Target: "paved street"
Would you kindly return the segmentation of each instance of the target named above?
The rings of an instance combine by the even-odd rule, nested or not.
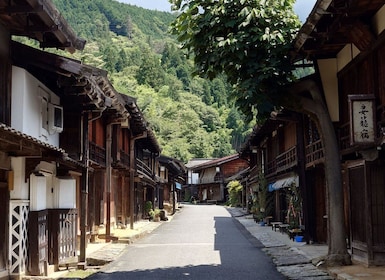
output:
[[[232,218],[228,211],[224,207],[213,205],[185,205],[182,211],[176,215],[171,222],[163,224],[149,235],[133,244],[129,245],[122,255],[115,261],[106,266],[98,273],[92,276],[91,280],[106,279],[244,279],[286,279],[276,269],[270,258],[262,251],[263,245],[248,232],[237,220]]]

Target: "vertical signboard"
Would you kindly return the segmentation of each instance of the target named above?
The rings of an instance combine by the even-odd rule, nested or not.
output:
[[[376,110],[375,105],[375,99],[374,95],[348,95],[349,102],[350,118],[350,131],[351,135],[350,139],[351,141],[351,145],[364,144],[369,144],[374,143],[376,137],[375,114]]]

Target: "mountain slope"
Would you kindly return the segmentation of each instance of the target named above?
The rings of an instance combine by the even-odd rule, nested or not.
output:
[[[231,88],[221,78],[210,81],[205,80],[189,75],[193,70],[193,63],[178,47],[176,41],[168,32],[169,25],[176,16],[170,13],[149,10],[111,0],[53,0],[58,9],[79,36],[85,38],[87,42],[85,50],[74,54],[75,58],[93,66],[105,69],[109,72],[109,77],[116,89],[123,93],[137,98],[138,103],[150,125],[156,135],[165,155],[175,157],[185,161],[197,157],[221,157],[233,153],[243,140],[249,128],[242,120],[242,116],[237,112],[229,98]]]

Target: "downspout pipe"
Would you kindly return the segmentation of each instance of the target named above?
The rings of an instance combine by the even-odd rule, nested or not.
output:
[[[130,163],[129,171],[130,175],[129,182],[130,193],[129,191],[130,197],[129,196],[130,203],[129,208],[130,222],[130,229],[134,229],[134,205],[135,201],[134,199],[135,193],[134,186],[135,182],[134,179],[136,171],[135,164],[135,144],[136,140],[142,139],[147,137],[147,132],[143,132],[145,133],[139,135],[135,137],[131,137],[130,142],[130,155],[129,153]]]
[[[112,141],[113,125],[116,125],[121,124],[121,121],[115,121],[107,124],[106,133],[107,134],[106,141],[106,237],[105,242],[107,243],[111,241],[111,200],[112,178]]]
[[[89,174],[90,170],[89,161],[89,124],[93,121],[102,117],[103,110],[97,111],[98,115],[90,119],[89,117],[89,113],[93,113],[95,111],[83,111],[81,118],[81,160],[85,168],[83,168],[81,180],[81,201],[80,226],[81,235],[80,238],[80,247],[79,264],[79,268],[85,269],[86,263],[86,251],[87,237],[86,237],[88,226],[88,217],[87,217],[89,210],[88,204],[89,182]]]
[[[81,184],[81,202],[80,225],[81,234],[80,239],[80,251],[79,262],[80,268],[85,269],[86,265],[86,235],[88,224],[87,218],[88,208],[88,199],[89,177],[89,135],[88,122],[89,124],[88,116],[88,112],[84,112],[82,115],[82,147],[83,153],[82,158],[82,162],[85,166],[82,171]]]
[[[108,243],[110,242],[111,228],[111,195],[112,173],[112,160],[111,156],[112,142],[112,125],[110,122],[108,125],[107,123],[106,134],[107,134],[106,141],[106,195],[106,235],[105,242]]]

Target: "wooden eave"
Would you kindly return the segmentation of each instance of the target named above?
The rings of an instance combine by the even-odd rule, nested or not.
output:
[[[24,36],[39,41],[41,48],[50,48],[65,49],[71,53],[75,52],[75,50],[83,50],[85,45],[86,41],[76,36],[74,32],[63,17],[50,0],[0,0],[0,23],[10,30],[11,35]]]
[[[171,174],[175,177],[186,173],[186,168],[182,162],[174,158],[169,157],[162,155],[160,155],[157,159],[158,162],[166,167]]]
[[[235,160],[240,159],[239,154],[234,154],[228,156],[212,160],[199,165],[193,167],[192,170],[195,171],[203,170],[209,168],[219,166],[232,161]]]
[[[136,99],[130,96],[121,93],[121,97],[130,116],[129,121],[130,125],[130,129],[133,137],[143,134],[147,134],[147,137],[139,139],[138,142],[144,144],[142,145],[152,152],[156,153],[160,153],[161,149],[154,133],[148,126],[148,124],[143,115],[140,109],[136,103]]]
[[[47,156],[50,154],[56,157],[61,157],[65,152],[64,150],[46,143],[28,135],[9,127],[4,124],[0,124],[0,150],[6,153],[10,156],[19,157],[17,156],[34,157],[42,157]]]
[[[136,103],[136,99],[127,95],[122,94],[122,98],[125,104],[126,109],[127,109],[130,114],[130,118],[129,120],[130,124],[130,128],[134,137],[135,136],[142,134],[147,131],[147,123],[140,109],[137,105]]]
[[[68,105],[73,106],[81,104],[85,110],[95,108],[102,110],[109,108],[114,110],[123,118],[128,118],[129,114],[124,105],[124,101],[120,94],[116,91],[110,82],[107,77],[107,71],[83,64],[79,61],[49,53],[12,41],[11,48],[11,55],[13,65],[26,69],[54,92],[69,100]]]
[[[342,48],[348,44],[353,43],[362,51],[368,50],[375,39],[374,33],[370,27],[370,22],[375,13],[385,4],[385,0],[318,0],[303,26],[301,28],[294,42],[294,50],[299,53],[299,57],[311,59],[335,57]]]
[[[269,119],[262,125],[255,125],[252,132],[248,135],[244,143],[239,150],[240,157],[243,158],[247,158],[249,155],[251,151],[252,147],[260,145],[262,141],[272,133],[282,121],[275,120],[271,119]]]

